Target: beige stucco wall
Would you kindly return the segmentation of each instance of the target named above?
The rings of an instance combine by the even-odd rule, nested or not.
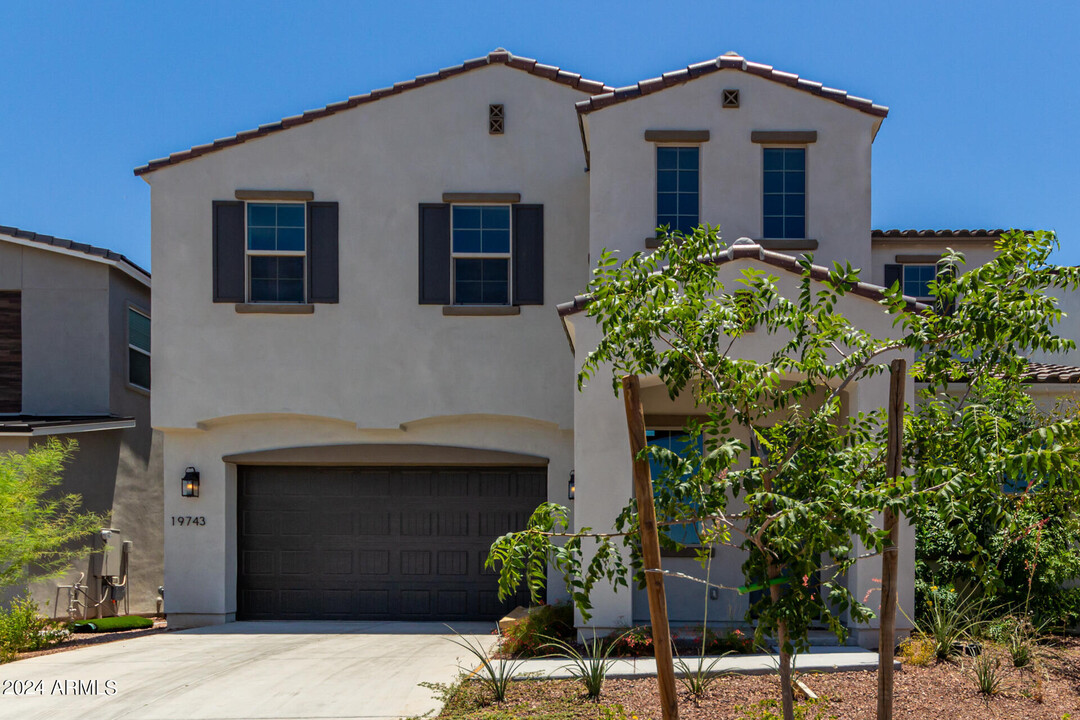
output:
[[[109,381],[109,314],[110,268],[104,264],[45,250],[29,248],[0,241],[0,290],[22,290],[22,390],[24,414],[85,414],[108,413],[110,408]]]
[[[566,502],[566,483],[572,466],[573,362],[554,305],[580,291],[586,278],[588,187],[573,104],[584,93],[505,66],[489,66],[150,174],[155,282],[153,423],[164,432],[166,608],[174,625],[197,625],[231,620],[236,608],[235,467],[221,459],[239,452],[341,443],[421,443],[517,452],[547,457],[550,498]],[[232,199],[243,188],[310,189],[317,200],[339,202],[340,304],[316,306],[312,316],[237,315],[233,305],[212,303],[211,202]],[[522,306],[520,315],[500,317],[445,317],[440,306],[418,304],[418,204],[441,202],[443,192],[520,192],[522,202],[544,204],[546,306]],[[199,499],[180,498],[180,478],[188,465],[202,473]],[[488,134],[488,104],[504,103],[507,132],[499,137]],[[205,515],[205,527],[171,526],[171,516]],[[552,600],[566,593],[553,585]]]
[[[155,312],[153,322],[155,357],[154,425],[161,428],[192,428],[200,421],[235,414],[282,412],[344,419],[372,428],[391,428],[418,418],[475,413],[515,414],[570,427],[572,386],[566,381],[572,370],[562,330],[552,305],[574,295],[584,285],[587,245],[588,187],[573,104],[584,93],[505,66],[489,66],[150,174],[151,183]],[[213,200],[231,199],[238,188],[312,189],[316,200],[340,202],[340,305],[317,305],[313,316],[237,315],[232,304],[212,303],[211,210]],[[444,191],[520,192],[522,202],[545,205],[545,306],[524,306],[517,317],[444,317],[439,306],[418,304],[418,203],[440,202]],[[505,104],[506,135],[488,135],[488,103]]]
[[[612,393],[608,370],[601,370],[576,398],[574,463],[577,479],[575,518],[576,527],[609,528],[632,492],[631,460],[622,399]],[[636,593],[598,585],[592,594],[594,609],[588,625],[600,629],[624,627],[648,615]],[[898,332],[880,305],[863,297],[846,295],[837,306],[856,325],[867,328],[882,338],[895,337]],[[677,622],[700,616],[703,605],[703,590],[694,582],[668,578],[669,615]],[[888,374],[853,384],[847,391],[847,408],[850,413],[869,412],[886,406],[888,394]],[[899,600],[902,607],[912,608],[914,572],[914,531],[904,522],[900,531]],[[718,270],[722,283],[733,284],[744,268],[755,267],[778,275],[778,289],[789,298],[796,292],[798,277],[756,261],[739,260],[722,265]],[[848,575],[845,583],[860,600],[880,584],[880,558],[861,560]],[[708,606],[711,620],[720,623],[742,623],[747,598],[726,590]],[[722,549],[713,562],[713,577],[727,586],[741,585],[742,552]],[[782,340],[776,336],[754,333],[737,342],[731,351],[738,356],[763,361]],[[588,351],[594,348],[600,337],[596,324],[581,313],[570,318],[575,328],[578,369]],[[853,640],[869,645],[874,645],[876,621],[854,630]],[[663,567],[700,575],[692,560],[664,558]],[[665,409],[655,390],[646,390],[652,405],[646,411],[661,412]],[[910,382],[906,387],[906,403],[914,402],[914,388]],[[871,593],[868,603],[874,608],[881,594]],[[686,409],[685,399],[674,406],[678,412]],[[902,616],[897,622],[900,630],[908,628]],[[892,356],[882,356],[881,362],[888,364]]]
[[[485,416],[433,418],[390,430],[364,430],[344,421],[285,415],[268,415],[208,423],[198,430],[174,430],[165,432],[164,498],[166,590],[165,603],[171,626],[180,627],[219,623],[232,620],[236,610],[236,465],[224,462],[223,456],[280,448],[359,443],[403,443],[492,449],[548,458],[549,498],[565,502],[567,481],[572,465],[572,432],[552,424],[519,417]],[[180,494],[180,480],[187,466],[196,466],[201,473],[199,498],[183,498]],[[206,526],[172,526],[170,517],[194,515],[206,517]],[[555,601],[567,595],[559,582],[551,584],[549,599]]]
[[[858,267],[869,263],[871,145],[874,129],[881,119],[743,72],[725,70],[634,100],[592,112],[587,117],[591,156],[590,185],[590,250],[594,259],[604,247],[628,253],[645,249],[645,238],[655,233],[656,167],[655,144],[644,140],[646,129],[710,130],[710,140],[701,144],[700,221],[720,226],[720,234],[728,242],[741,237],[762,238],[762,145],[750,142],[752,130],[817,130],[817,141],[807,146],[807,237],[819,240],[818,261],[848,260]],[[721,109],[721,93],[724,88],[740,89],[740,109]]]

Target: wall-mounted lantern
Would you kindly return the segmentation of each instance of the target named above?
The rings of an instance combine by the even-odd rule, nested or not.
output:
[[[571,471],[568,483],[568,500],[575,500],[575,475],[573,471]]]
[[[182,479],[182,497],[199,497],[200,475],[198,471],[193,467],[188,467]]]

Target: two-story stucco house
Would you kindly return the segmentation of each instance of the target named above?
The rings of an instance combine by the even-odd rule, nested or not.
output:
[[[110,528],[92,540],[93,553],[59,580],[35,583],[30,589],[43,611],[66,618],[69,607],[67,590],[57,594],[57,585],[70,585],[81,580],[87,591],[77,594],[77,611],[93,616],[127,611],[146,614],[158,611],[158,589],[162,582],[161,442],[150,426],[150,275],[124,256],[104,249],[56,237],[0,226],[0,453],[26,451],[53,438],[78,441],[78,449],[63,474],[62,492],[82,495],[82,508],[109,516]]]
[[[888,109],[730,54],[618,90],[501,50],[481,58],[154,161],[136,170],[152,187],[155,371],[152,423],[164,436],[166,602],[171,625],[186,626],[250,619],[494,618],[505,608],[482,561],[493,537],[519,527],[540,500],[571,503],[577,526],[608,527],[631,493],[630,457],[622,405],[603,381],[576,392],[575,373],[598,336],[577,299],[602,248],[636,252],[652,247],[657,225],[718,224],[728,241],[745,236],[717,271],[733,277],[747,266],[763,267],[794,284],[794,255],[812,251],[821,262],[850,261],[878,284],[899,273],[917,297],[921,271],[888,254],[940,254],[949,241],[936,237],[909,253],[906,239],[870,231],[871,148]],[[670,400],[655,379],[644,379],[647,419],[655,439],[671,436],[695,410],[690,399]],[[615,628],[648,619],[644,593],[599,589],[592,625]],[[881,289],[867,285],[843,298],[845,312],[883,335],[893,332],[878,303]],[[674,623],[701,621],[701,586],[667,588]],[[876,379],[844,393],[849,413],[881,406],[888,380]],[[722,594],[710,600],[709,618],[740,623],[748,599]],[[913,532],[903,528],[900,603],[910,608],[913,579]],[[740,578],[738,554],[718,552],[712,577]],[[867,565],[846,579],[861,597],[878,570]],[[691,558],[668,558],[672,568],[695,573]],[[563,597],[562,584],[551,582],[548,599]],[[183,484],[199,473],[197,497]],[[750,354],[770,351],[766,340]]]

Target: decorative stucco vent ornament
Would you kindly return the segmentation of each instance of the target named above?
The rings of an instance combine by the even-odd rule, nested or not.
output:
[[[738,108],[740,105],[740,91],[737,89],[724,89],[722,92],[722,108]]]
[[[504,134],[504,124],[505,116],[503,104],[489,104],[489,133],[495,135]]]

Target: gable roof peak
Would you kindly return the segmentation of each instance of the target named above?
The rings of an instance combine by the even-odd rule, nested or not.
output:
[[[590,94],[610,92],[613,88],[601,82],[584,78],[579,74],[569,72],[558,67],[540,63],[534,59],[514,55],[500,46],[485,56],[467,60],[460,64],[396,83],[392,87],[379,89],[319,108],[311,110],[245,131],[157,159],[135,169],[133,174],[140,176],[150,172],[295,126],[309,123],[321,118],[393,95],[399,94],[416,88],[486,66],[500,64],[517,69]]]
[[[663,90],[718,71],[733,69],[767,79],[844,105],[882,119],[888,115],[889,107],[876,104],[870,100],[852,95],[843,90],[827,87],[821,83],[800,78],[797,74],[776,70],[773,66],[750,61],[738,54],[730,51],[718,57],[689,65],[678,70],[663,73],[660,77],[646,79],[635,84],[603,92],[576,103],[575,107],[581,115]]]

